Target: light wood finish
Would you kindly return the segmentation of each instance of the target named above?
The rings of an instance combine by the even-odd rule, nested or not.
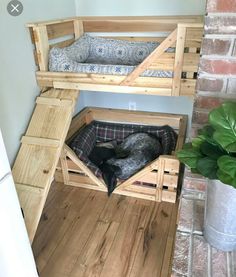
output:
[[[52,87],[58,82],[66,87],[65,82],[70,87],[82,88],[88,90],[97,91],[98,87],[100,90],[112,92],[113,87],[116,93],[127,93],[128,88],[129,93],[138,94],[142,94],[146,95],[155,94],[161,93],[170,95],[172,87],[172,78],[166,78],[144,77],[139,77],[134,81],[134,85],[131,87],[123,87],[119,85],[125,78],[125,76],[108,75],[96,74],[82,74],[59,72],[37,72],[36,74],[38,83],[40,87]],[[181,79],[181,87],[180,96],[193,96],[194,92],[195,92],[196,80],[192,79]],[[137,93],[136,90],[140,90]]]
[[[108,198],[105,193],[78,188],[74,188],[54,183],[49,194],[35,238],[33,245],[33,250],[40,277],[76,277],[89,276],[106,277],[145,276],[168,277],[171,269],[171,263],[176,227],[176,215],[179,204],[163,203],[157,203],[129,198],[124,196],[114,195]]]
[[[47,30],[46,26],[39,26],[41,27],[33,28],[35,44],[36,47],[37,59],[41,71],[47,71],[48,69],[48,62],[49,44]]]
[[[73,21],[74,27],[74,32],[75,40],[79,38],[79,37],[83,35],[84,31],[83,28],[83,21],[79,20],[75,20]]]
[[[50,186],[63,145],[72,117],[75,101],[79,92],[73,91],[67,91],[51,89],[43,94],[43,96],[38,97],[36,101],[36,105],[25,136],[22,137],[22,144],[14,164],[12,171],[21,206],[24,212],[26,226],[30,240],[33,240],[41,214]]]
[[[177,38],[177,29],[176,29],[148,56],[142,63],[138,65],[135,69],[135,70],[120,84],[125,86],[130,85],[132,85],[133,81],[147,69],[148,69],[151,64],[155,61],[170,47],[171,47],[176,40]]]
[[[35,145],[45,146],[50,147],[57,147],[55,148],[59,147],[60,143],[60,141],[59,140],[43,138],[33,137],[26,136],[22,136],[21,141],[22,144]]]
[[[157,159],[151,162],[141,170],[128,179],[119,183],[114,193],[153,201],[160,201],[175,202],[177,193],[177,189],[179,170],[179,162],[175,156],[162,155]],[[136,124],[157,126],[168,125],[170,126],[180,133],[180,137],[177,142],[178,149],[182,146],[187,124],[187,117],[183,115],[144,112],[121,110],[97,108],[87,108],[73,118],[67,139],[69,141],[80,128],[82,128],[88,124],[93,120],[114,122],[121,123],[131,123]],[[62,182],[66,179],[66,184],[73,186],[108,192],[103,180],[95,176],[93,172],[88,168],[84,164],[68,146],[64,144],[64,150],[65,156],[57,166],[57,171],[55,176],[56,180]]]
[[[172,91],[172,95],[174,96],[178,96],[180,95],[181,81],[181,75],[183,71],[183,67],[184,51],[185,45],[186,33],[187,27],[186,29],[185,25],[179,24],[177,30],[177,39],[175,57],[174,70],[174,74]]]
[[[202,17],[196,16],[132,17],[80,17],[35,23],[28,24],[30,31],[33,27],[35,35],[31,36],[36,48],[35,59],[40,68],[37,74],[37,82],[41,88],[50,87],[65,89],[100,91],[119,93],[126,93],[152,95],[173,96],[193,96],[195,92],[196,76],[199,60],[199,51],[202,38],[203,28]],[[48,56],[48,51],[52,46],[63,47],[68,46],[83,34],[83,32],[92,32],[104,36],[104,33],[108,33],[112,32],[116,38],[140,41],[157,41],[161,44],[132,72],[128,76],[93,74],[67,73],[62,73],[48,72],[47,68]],[[174,72],[173,78],[139,77],[145,69],[155,70],[170,71]],[[176,47],[176,53],[166,53],[164,52],[169,46]],[[128,37],[120,36],[121,32],[131,33]],[[142,38],[137,34],[141,32],[146,33]],[[192,53],[187,49],[195,48],[196,52]],[[166,37],[160,37],[160,32],[164,33]],[[180,77],[184,71],[186,78]],[[52,41],[60,38],[60,42]],[[157,34],[153,38],[153,32]],[[40,42],[37,41],[40,36]],[[185,34],[182,30],[186,30]]]

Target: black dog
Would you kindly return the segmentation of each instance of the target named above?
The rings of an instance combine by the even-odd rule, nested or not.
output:
[[[160,143],[158,139],[154,136],[146,133],[134,133],[125,138],[123,142],[119,145],[112,148],[107,148],[106,145],[100,146],[96,146],[89,156],[90,160],[98,166],[102,172],[103,178],[108,188],[108,195],[110,195],[115,188],[117,184],[117,178],[125,180],[137,172],[142,168],[149,162],[153,160],[159,156],[162,152],[162,148]]]

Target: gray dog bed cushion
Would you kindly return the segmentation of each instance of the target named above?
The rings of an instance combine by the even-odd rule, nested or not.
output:
[[[127,75],[133,71],[137,65],[141,63],[159,44],[155,42],[134,42],[119,40],[97,37],[93,37],[86,34],[82,36],[70,46],[63,48],[59,48],[55,47],[50,50],[49,57],[49,70],[56,72],[68,72],[91,73],[118,75]],[[147,70],[140,76],[157,77],[173,77],[173,71]],[[174,52],[174,48],[169,48],[167,52]]]
[[[158,138],[161,144],[162,148],[162,154],[169,155],[175,148],[177,139],[177,135],[173,129],[169,126],[160,126],[162,127],[154,126],[113,123],[94,121],[79,131],[74,137],[68,144],[80,159],[96,176],[101,177],[102,173],[98,167],[90,161],[88,157],[96,144],[101,142],[116,141],[119,145],[128,135],[135,133],[142,132],[154,135]]]

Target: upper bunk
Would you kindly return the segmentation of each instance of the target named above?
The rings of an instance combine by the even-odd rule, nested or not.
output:
[[[203,33],[203,16],[154,16],[102,17],[98,17],[75,17],[66,19],[32,23],[27,24],[30,30],[32,41],[35,47],[34,55],[36,64],[38,67],[36,74],[38,84],[41,88],[50,87],[65,89],[69,89],[112,92],[170,96],[193,96],[195,89],[197,72],[200,55],[200,50]],[[86,71],[76,72],[72,72],[65,67],[65,71],[49,71],[49,59],[51,49],[55,49],[67,47],[75,44],[74,42],[86,36],[90,40],[95,40],[95,45],[97,42],[97,37],[107,38],[101,40],[105,45],[107,40],[114,49],[118,49],[119,45],[114,40],[122,41],[125,46],[134,45],[137,41],[139,46],[145,46],[145,42],[149,45],[155,46],[150,53],[146,53],[143,60],[134,66],[126,66],[125,70],[128,68],[127,74],[123,75],[120,69],[116,71],[118,65],[100,65],[106,70],[101,72],[93,72],[94,67],[87,63],[79,64],[81,68],[87,68]],[[110,66],[111,72],[107,70],[106,66]],[[152,72],[161,72],[156,75]],[[152,73],[144,75],[147,71]],[[88,51],[91,51],[91,45]]]

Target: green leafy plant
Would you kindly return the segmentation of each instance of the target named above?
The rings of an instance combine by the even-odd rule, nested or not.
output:
[[[179,160],[191,168],[192,172],[200,174],[210,179],[217,179],[236,188],[236,102],[226,102],[219,107],[213,110],[209,114],[209,124],[199,131],[199,133],[197,137],[193,139],[191,143],[186,143],[183,148],[183,149],[177,152],[177,156]]]

